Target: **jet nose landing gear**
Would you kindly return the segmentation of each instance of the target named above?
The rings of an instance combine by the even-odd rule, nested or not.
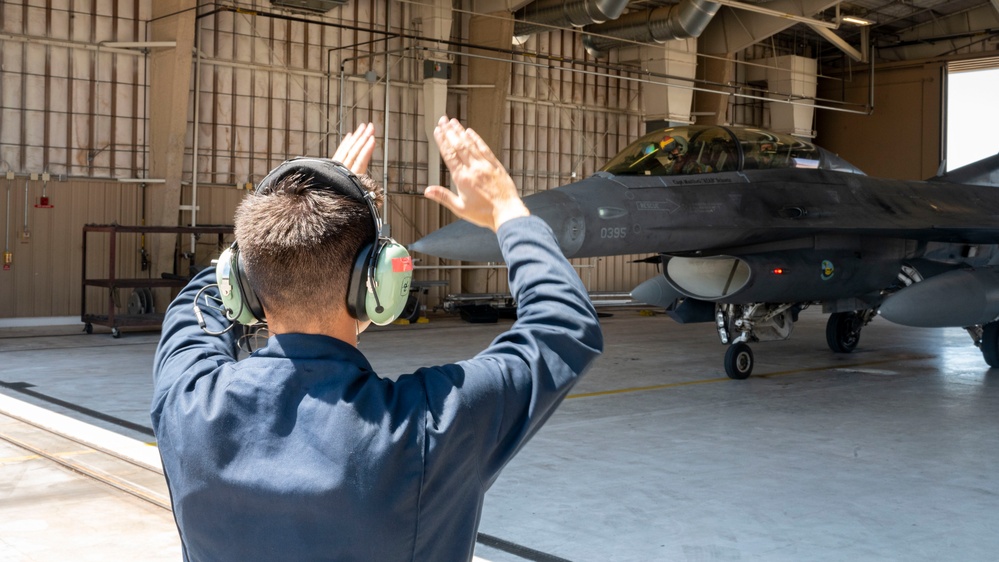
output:
[[[729,378],[737,380],[742,380],[747,378],[751,375],[754,364],[754,358],[753,353],[749,345],[743,342],[737,342],[729,347],[725,355],[724,364],[726,372]]]
[[[754,355],[747,342],[785,340],[790,336],[796,315],[804,306],[793,303],[780,304],[755,303],[746,305],[738,304],[717,304],[716,309],[716,323],[720,340],[724,344],[732,343],[726,353],[724,363],[726,373],[731,379],[742,380],[748,378],[752,372],[754,364]]]

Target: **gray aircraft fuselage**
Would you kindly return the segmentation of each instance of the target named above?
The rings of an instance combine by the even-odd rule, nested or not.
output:
[[[669,129],[644,136],[590,178],[524,198],[527,207],[551,226],[566,257],[575,258],[649,253],[663,256],[665,282],[656,279],[656,304],[668,309],[684,299],[716,304],[719,324],[723,313],[733,315],[726,305],[755,306],[751,313],[739,308],[750,328],[738,337],[740,342],[787,338],[781,323],[774,338],[762,338],[752,331],[753,321],[769,322],[792,307],[821,302],[830,312],[881,308],[890,320],[909,325],[985,325],[999,317],[999,288],[985,272],[959,276],[954,271],[993,267],[999,260],[999,188],[999,155],[924,182],[871,178],[827,151],[804,142],[755,129],[689,127]],[[502,260],[495,234],[460,220],[415,242],[410,249],[445,258],[484,262]],[[685,153],[662,154],[682,134]],[[763,158],[771,159],[784,156],[781,165],[761,169]],[[945,303],[938,311],[924,305],[927,298]],[[934,288],[934,277],[946,274],[945,282]]]

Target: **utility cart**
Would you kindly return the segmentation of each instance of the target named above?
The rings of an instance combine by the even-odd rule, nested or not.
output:
[[[152,298],[152,289],[164,287],[184,287],[190,276],[171,274],[145,278],[137,277],[121,278],[117,277],[119,234],[192,234],[198,237],[205,235],[217,235],[219,251],[224,247],[224,237],[233,232],[233,225],[184,227],[128,226],[112,225],[87,225],[83,226],[81,308],[81,319],[85,324],[86,333],[92,333],[94,324],[110,327],[112,337],[119,338],[121,333],[119,328],[128,326],[161,327],[164,315],[155,311]],[[106,278],[87,278],[87,267],[88,233],[108,233],[108,264]],[[89,313],[87,307],[87,286],[107,288],[108,293],[106,314]],[[121,306],[118,289],[132,289],[126,307]],[[124,313],[116,312],[117,308],[126,308]]]

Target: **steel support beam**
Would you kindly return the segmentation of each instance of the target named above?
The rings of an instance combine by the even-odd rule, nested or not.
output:
[[[860,62],[867,62],[866,58],[862,52],[852,46],[845,40],[833,31],[829,29],[810,25],[813,30],[842,51],[848,56],[854,60]]]
[[[152,4],[151,42],[176,42],[173,47],[153,48],[149,58],[150,87],[149,120],[150,163],[149,172],[152,177],[165,179],[165,183],[148,186],[146,215],[149,226],[178,226],[190,90],[195,34],[196,0],[162,0]],[[153,276],[174,272],[176,235],[151,235]],[[155,298],[159,309],[164,310],[170,298],[166,290],[158,289]]]
[[[974,8],[937,19],[915,27],[901,34],[897,45],[881,45],[878,50],[879,57],[889,60],[909,60],[936,57],[970,47],[991,37],[999,26],[999,11],[996,7],[997,0],[991,0],[991,5],[982,4]]]
[[[739,52],[784,30],[799,22],[794,19],[777,15],[746,11],[723,6],[713,19],[699,39],[699,49],[701,53],[716,55]],[[768,10],[775,13],[793,15],[797,19],[809,18],[822,11],[838,4],[839,0],[775,0],[765,4]]]
[[[838,23],[819,20],[794,13],[766,7],[762,5],[754,4],[732,0],[714,0],[716,3],[733,8],[789,20],[800,23],[804,23],[814,27],[821,27],[829,29],[834,29],[838,27]]]
[[[468,92],[467,124],[479,134],[502,162],[503,156],[503,137],[506,100],[511,74],[510,54],[499,54],[472,49],[471,54],[489,54],[490,58],[470,58],[468,64],[470,84],[490,84],[493,88],[474,88]],[[502,12],[488,15],[474,15],[470,18],[469,35],[480,45],[505,49],[510,48],[514,30],[513,14]],[[486,293],[486,270],[467,271],[463,280],[463,292]]]

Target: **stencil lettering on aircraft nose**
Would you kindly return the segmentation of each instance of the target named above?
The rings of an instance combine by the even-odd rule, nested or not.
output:
[[[668,214],[671,214],[679,209],[680,205],[669,199],[658,201],[641,201],[636,203],[638,211],[651,211],[664,212]]]

